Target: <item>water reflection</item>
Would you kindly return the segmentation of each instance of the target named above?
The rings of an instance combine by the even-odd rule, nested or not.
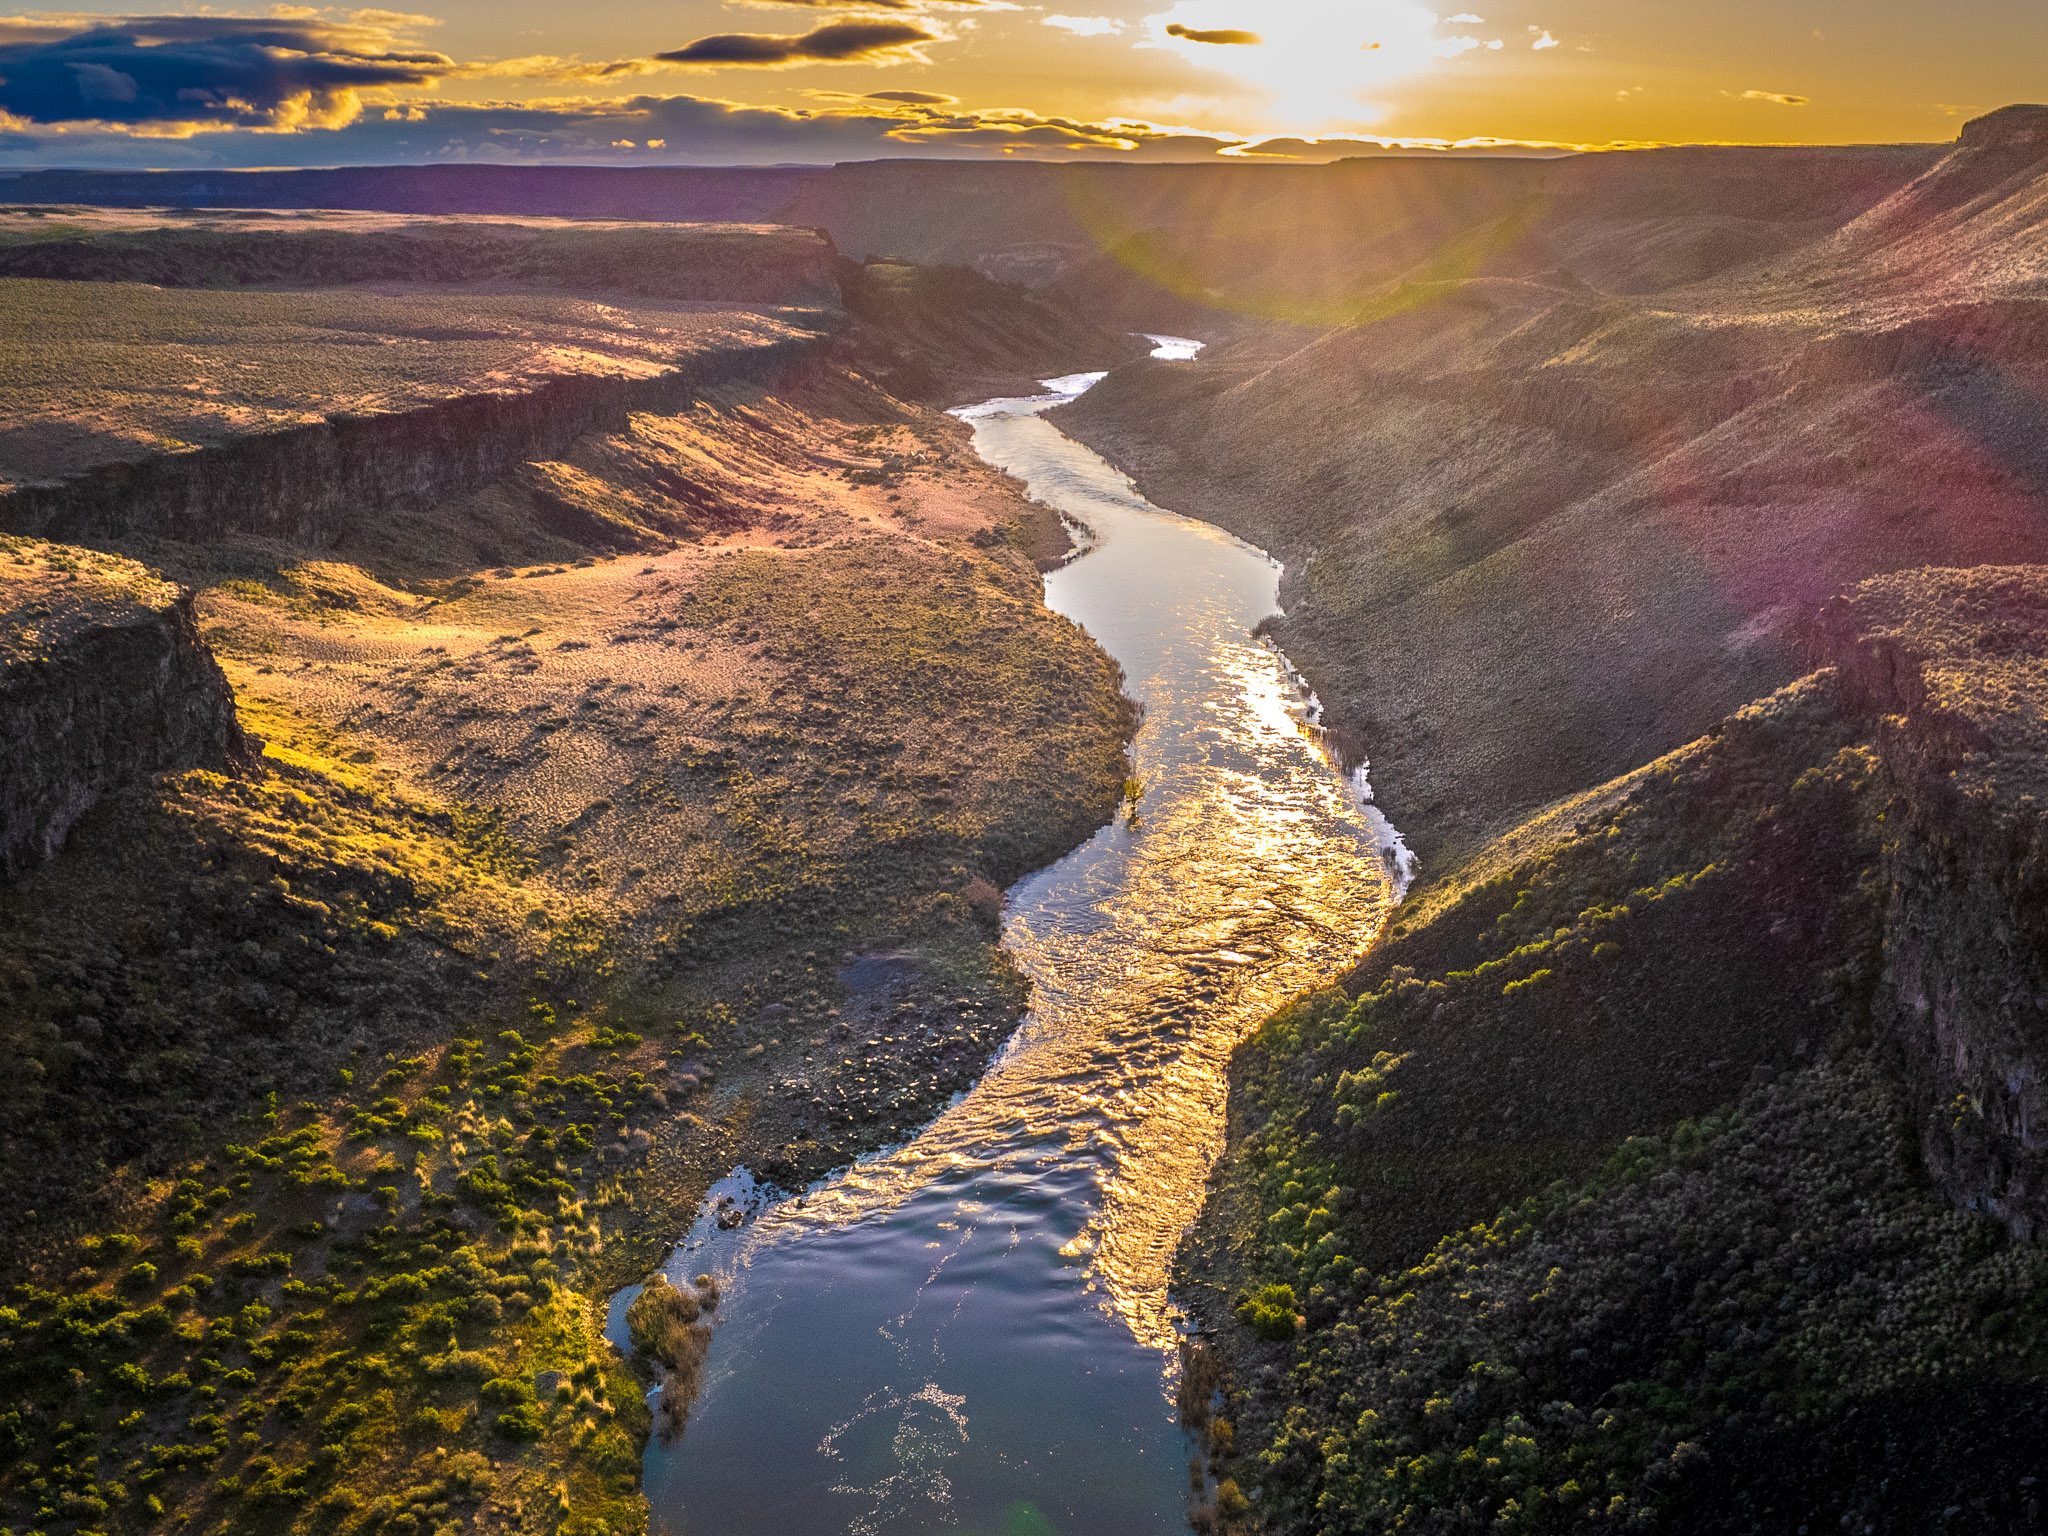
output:
[[[1034,1010],[985,1077],[914,1140],[726,1233],[705,1218],[678,1251],[675,1273],[717,1272],[727,1297],[688,1433],[649,1452],[647,1487],[658,1525],[679,1533],[902,1533],[941,1530],[1115,1536],[1183,1532],[1187,1450],[1164,1390],[1179,1319],[1166,1283],[1173,1246],[1195,1213],[1220,1140],[1227,1053],[1277,1001],[1326,976],[1370,937],[1392,895],[1386,830],[1314,742],[1306,694],[1250,629],[1275,607],[1277,565],[1219,529],[1151,507],[1110,467],[1038,416],[1100,376],[1050,380],[1047,395],[964,409],[980,452],[1087,530],[1088,552],[1047,579],[1048,599],[1116,655],[1147,712],[1135,749],[1139,813],[1011,891],[1006,940],[1034,984]]]

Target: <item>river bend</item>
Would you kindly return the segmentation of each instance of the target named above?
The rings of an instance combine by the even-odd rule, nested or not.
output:
[[[1280,1000],[1330,975],[1366,944],[1388,910],[1406,856],[1356,776],[1342,774],[1316,741],[1313,703],[1253,626],[1276,609],[1278,564],[1221,529],[1150,505],[1122,474],[1041,417],[1101,375],[1048,380],[1045,394],[962,408],[979,452],[1075,525],[1082,552],[1046,580],[1048,605],[1083,625],[1121,665],[1146,714],[1134,746],[1138,810],[1009,892],[1005,941],[1034,986],[1031,1012],[981,1080],[907,1145],[876,1154],[730,1233],[701,1218],[670,1264],[674,1276],[715,1272],[725,1293],[697,1404],[681,1439],[649,1446],[645,1485],[656,1531],[681,1536],[893,1536],[942,1531],[1011,1536],[1173,1536],[1186,1532],[1188,1442],[1174,1422],[1170,1380],[1182,1320],[1168,1286],[1169,1264],[1221,1145],[1227,1055]],[[1163,357],[1191,359],[1197,344],[1156,337]],[[751,1194],[743,1173],[712,1192]]]

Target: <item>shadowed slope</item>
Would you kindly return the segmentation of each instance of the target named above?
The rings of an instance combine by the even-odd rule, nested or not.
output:
[[[1559,249],[1587,235],[1586,208],[1541,210],[1491,243],[1446,246],[1382,294],[1373,313],[1301,344],[1281,332],[1243,339],[1193,366],[1144,362],[1119,371],[1065,414],[1065,424],[1135,473],[1151,495],[1244,532],[1289,563],[1279,637],[1374,770],[1385,804],[1425,855],[1472,848],[1523,810],[1594,783],[1673,745],[1804,669],[1804,616],[1841,587],[1885,569],[2048,559],[2048,370],[2040,361],[2042,283],[2015,253],[2040,243],[2048,202],[2041,147],[1977,129],[1940,167],[1783,267],[1769,254],[1709,280],[1650,295],[1597,292],[1570,272],[1533,270],[1512,253],[1534,239]],[[1877,264],[1908,258],[1920,276],[1889,283]]]

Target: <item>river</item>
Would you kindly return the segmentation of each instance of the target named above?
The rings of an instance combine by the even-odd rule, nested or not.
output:
[[[1406,857],[1357,775],[1342,774],[1316,742],[1313,701],[1253,626],[1276,609],[1278,564],[1217,527],[1152,506],[1110,465],[1041,417],[1101,377],[1047,380],[1045,394],[962,408],[978,451],[1075,524],[1083,550],[1046,580],[1048,605],[1083,625],[1122,665],[1146,716],[1134,744],[1137,812],[1008,892],[1006,943],[1033,984],[1032,1009],[984,1077],[909,1144],[877,1154],[793,1199],[767,1202],[740,1172],[711,1193],[738,1196],[758,1213],[734,1232],[702,1217],[671,1260],[671,1275],[717,1274],[724,1293],[699,1399],[679,1440],[651,1443],[644,1473],[656,1531],[679,1536],[880,1536],[943,1531],[1005,1536],[1162,1536],[1186,1532],[1189,1443],[1174,1421],[1171,1377],[1183,1321],[1167,1283],[1174,1246],[1197,1211],[1221,1140],[1228,1052],[1280,1000],[1329,976],[1372,937],[1394,897]],[[1189,360],[1200,345],[1157,336],[1158,356]]]

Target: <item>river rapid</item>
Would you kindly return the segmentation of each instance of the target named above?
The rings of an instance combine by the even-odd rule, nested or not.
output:
[[[1276,606],[1278,563],[1218,528],[1153,506],[1103,460],[1041,417],[1100,379],[1094,373],[1047,381],[1045,394],[962,408],[981,457],[1015,475],[1074,526],[1082,550],[1046,580],[1048,605],[1079,623],[1121,664],[1146,715],[1133,747],[1137,811],[1007,893],[1006,943],[1033,986],[1031,1011],[982,1079],[908,1144],[872,1156],[793,1199],[769,1200],[741,1172],[722,1182],[669,1265],[674,1279],[710,1270],[724,1289],[698,1401],[680,1438],[650,1445],[644,1472],[655,1530],[678,1536],[882,1536],[941,1531],[1007,1536],[1162,1536],[1185,1532],[1190,1444],[1175,1422],[1171,1384],[1183,1319],[1169,1288],[1169,1265],[1221,1147],[1228,1053],[1281,1000],[1327,977],[1371,939],[1396,895],[1408,858],[1357,774],[1342,773],[1317,742],[1314,704],[1279,654],[1250,633]],[[754,1218],[721,1232],[710,1206],[734,1195]],[[1161,358],[1191,359],[1199,344],[1155,336]]]

